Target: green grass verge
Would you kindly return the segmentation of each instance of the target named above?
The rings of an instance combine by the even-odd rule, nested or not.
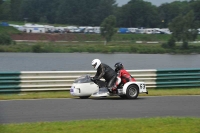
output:
[[[54,98],[77,98],[70,95],[69,91],[56,91],[52,92],[31,92],[7,93],[0,93],[0,100],[5,100],[22,99],[37,99]],[[149,93],[148,95],[146,94],[140,94],[139,97],[142,96],[166,96],[183,95],[200,95],[200,88],[184,88],[182,89],[175,88],[171,89],[148,89]],[[117,97],[109,97],[112,98],[119,98]]]
[[[17,34],[22,33],[15,28],[13,27],[8,26],[10,27],[4,27],[0,26],[0,35],[1,33],[3,34],[7,33],[5,34]]]
[[[167,117],[163,118],[150,118],[128,119],[114,119],[86,120],[79,121],[59,122],[46,122],[34,123],[12,124],[8,124],[0,125],[0,131],[3,133],[107,133],[105,132],[114,133],[199,133],[200,131],[199,124],[200,126],[200,118],[192,118],[186,117],[182,118],[172,117]]]
[[[181,49],[180,45],[178,43],[175,48],[171,49],[164,48],[159,44],[137,44],[134,42],[110,42],[107,46],[106,44],[105,46],[103,42],[97,42],[93,43],[83,42],[76,43],[72,42],[68,42],[64,43],[19,43],[12,45],[0,45],[0,52],[24,52],[45,53],[72,53],[76,52],[83,53],[81,52],[96,53],[117,53],[119,52],[124,53],[128,53],[149,54],[162,54],[169,53],[186,54],[195,53],[199,54],[200,52],[200,43],[198,44],[190,44],[189,48],[187,49]]]

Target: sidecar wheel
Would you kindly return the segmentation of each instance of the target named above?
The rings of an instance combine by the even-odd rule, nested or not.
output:
[[[128,99],[136,99],[137,98],[139,94],[139,90],[138,86],[134,85],[130,85],[130,87],[129,85],[126,91],[126,95]]]
[[[80,96],[80,99],[87,99],[91,96]]]

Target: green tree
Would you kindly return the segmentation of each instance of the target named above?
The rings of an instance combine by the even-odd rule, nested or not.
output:
[[[113,14],[113,7],[117,5],[115,5],[115,0],[61,0],[58,10],[57,15],[57,23],[61,23],[77,25],[84,25],[99,26],[104,19],[110,15]]]
[[[157,11],[157,7],[153,5],[149,2],[146,2],[142,0],[129,0],[131,1],[127,4],[121,7],[121,9],[118,9],[117,14],[117,20],[118,24],[117,25],[121,27],[149,27],[154,28],[152,27],[157,27],[157,22],[158,24],[159,19]]]
[[[93,12],[92,12],[97,6],[99,1],[89,0],[61,0],[61,2],[58,9],[59,9],[57,13],[57,22],[60,23],[70,24],[77,25],[88,25],[92,24]]]
[[[169,28],[172,33],[172,37],[178,41],[182,41],[183,43],[182,47],[185,49],[189,48],[188,47],[188,41],[194,41],[197,37],[198,33],[197,30],[198,26],[196,20],[195,22],[194,13],[195,12],[191,11],[185,15],[180,15],[174,19],[172,19],[174,20],[170,23]]]
[[[5,1],[1,0],[0,0],[0,5]]]
[[[176,17],[180,14],[185,13],[183,12],[187,12],[189,11],[188,6],[189,8],[188,4],[189,5],[187,1],[174,1],[176,2],[169,3],[165,3],[163,4],[158,7],[159,19],[159,27],[163,28],[166,27],[164,28],[168,27],[168,24]]]
[[[4,34],[0,33],[0,45],[8,45],[12,43],[12,39],[11,38],[8,34]]]
[[[195,2],[195,0],[191,0],[190,5],[190,9],[194,11],[195,19],[196,21],[200,22],[200,4],[200,0],[196,0]],[[199,24],[198,28],[199,26],[200,28],[200,23]]]
[[[0,5],[0,20],[4,20],[5,21],[10,20],[10,1],[5,1],[1,4]]]
[[[29,18],[27,19],[31,22],[38,22],[40,17],[39,16],[40,13],[38,13],[38,9],[40,5],[36,4],[38,1],[39,0],[24,0],[21,6],[22,6],[21,11],[21,17],[22,19]]]
[[[104,20],[101,25],[101,37],[102,35],[105,39],[105,46],[107,43],[108,42],[112,40],[112,36],[116,33],[115,25],[116,27],[116,17],[113,15],[111,15],[106,18]]]
[[[52,1],[46,0],[23,0],[21,7],[21,19],[28,18],[29,21],[34,22],[41,22],[39,21],[45,22],[54,23],[56,18],[57,11],[61,9],[58,8],[58,4],[59,5],[61,0],[50,0]]]
[[[24,0],[10,0],[10,8],[11,20],[18,21],[22,20],[24,19],[20,18],[20,15],[21,5],[23,1]]]
[[[98,4],[93,10],[92,18],[93,18],[92,20],[94,25],[100,25],[102,21],[103,20],[107,17],[114,14],[114,11],[117,6],[116,1],[117,0],[99,0]]]
[[[40,21],[50,23],[56,23],[56,19],[58,10],[59,10],[58,8],[61,3],[61,0],[51,0],[49,3],[49,0],[43,0],[40,2],[44,2],[41,4],[44,5],[43,8],[40,9],[40,12],[43,12],[43,14],[41,14],[40,19]]]

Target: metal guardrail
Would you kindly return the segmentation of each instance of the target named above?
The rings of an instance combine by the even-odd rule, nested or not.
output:
[[[171,69],[161,70],[157,70],[156,87],[163,87],[161,88],[170,87],[200,87],[200,68],[195,68],[191,69]]]
[[[92,76],[95,74],[95,71],[23,71],[19,72],[0,72],[0,92],[11,92],[32,91],[52,91],[69,90],[74,80],[82,75],[84,75],[88,74]],[[147,88],[158,88],[163,87],[161,88],[170,87],[200,87],[200,68],[196,69],[174,69],[158,70],[154,69],[146,70],[128,70],[132,76],[137,80],[135,81],[142,81],[146,83]]]

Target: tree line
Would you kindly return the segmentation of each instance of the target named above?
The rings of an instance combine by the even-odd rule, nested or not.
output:
[[[168,48],[174,48],[176,44],[175,41],[182,41],[182,48],[187,49],[189,41],[193,41],[197,38],[198,34],[198,28],[200,28],[200,0],[195,0],[175,1],[171,3],[165,3],[157,7],[148,2],[141,0],[131,0],[126,4],[120,7],[116,4],[116,0],[50,0],[0,0],[0,20],[20,21],[27,20],[30,22],[37,23],[60,24],[64,24],[82,26],[101,26],[101,34],[105,39],[106,43],[112,40],[112,36],[116,33],[115,27],[134,27],[157,28],[169,28],[172,33],[172,35],[168,42],[163,44],[162,46]]]
[[[36,23],[40,22],[41,23],[56,24],[63,24],[83,26],[97,26],[101,25],[102,21],[109,16],[112,15],[116,17],[116,27],[149,27],[154,28],[156,27],[160,28],[167,27],[172,20],[180,15],[185,15],[192,10],[194,13],[194,19],[199,22],[200,18],[200,0],[176,1],[169,3],[165,3],[159,6],[152,5],[152,3],[141,0],[131,0],[126,4],[122,6],[118,6],[115,0],[0,0],[0,20],[5,21],[25,21]]]

